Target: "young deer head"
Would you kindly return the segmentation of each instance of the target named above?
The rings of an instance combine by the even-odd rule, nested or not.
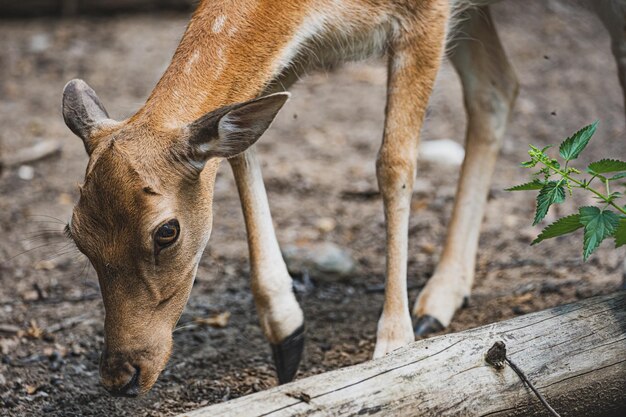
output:
[[[108,391],[116,395],[135,396],[150,389],[167,362],[172,347],[172,331],[188,298],[200,258],[211,232],[213,191],[216,172],[221,159],[237,155],[256,142],[268,127],[289,96],[285,92],[220,108],[185,126],[167,128],[144,115],[121,122],[111,120],[93,90],[81,80],[73,80],[66,85],[63,95],[63,114],[67,126],[82,139],[89,158],[84,184],[81,188],[80,197],[66,230],[78,247],[89,259],[97,272],[105,308],[105,343],[100,365],[101,380]]]

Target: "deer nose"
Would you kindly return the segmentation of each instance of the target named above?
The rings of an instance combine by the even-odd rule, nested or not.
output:
[[[141,373],[140,367],[114,357],[113,358],[105,353],[102,358],[100,369],[101,379],[104,386],[111,395],[118,397],[137,397],[140,392],[140,387],[139,382]]]
[[[130,380],[125,385],[120,388],[115,388],[109,389],[110,394],[117,397],[137,397],[140,391],[139,384],[140,368],[136,366],[133,366],[134,372]]]
[[[135,372],[129,382],[116,392],[111,392],[112,395],[116,397],[129,397],[133,398],[139,395],[139,374],[140,370],[138,366],[133,365]]]

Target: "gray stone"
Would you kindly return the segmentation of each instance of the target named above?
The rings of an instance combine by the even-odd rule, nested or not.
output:
[[[315,243],[292,245],[288,245],[283,248],[283,255],[289,271],[293,274],[301,274],[306,271],[311,277],[319,279],[328,279],[332,280],[345,277],[355,270],[355,263],[349,251],[331,242],[322,242],[320,243]]]

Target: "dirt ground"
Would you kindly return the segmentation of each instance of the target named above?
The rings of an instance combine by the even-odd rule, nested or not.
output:
[[[170,415],[258,391],[276,385],[269,347],[259,330],[249,286],[245,232],[234,181],[226,163],[221,169],[216,188],[213,235],[201,263],[191,298],[176,331],[174,354],[152,392],[138,399],[110,398],[98,382],[98,359],[103,340],[103,309],[94,270],[59,237],[63,226],[54,219],[68,220],[87,161],[82,145],[64,125],[59,111],[63,83],[74,77],[84,78],[94,87],[114,118],[126,118],[143,102],[167,64],[188,19],[186,14],[121,16],[105,19],[53,19],[0,21],[0,142],[5,156],[44,139],[56,139],[63,142],[63,153],[34,164],[34,179],[21,180],[18,167],[5,168],[0,183],[0,327],[0,415]],[[584,161],[605,156],[624,157],[624,109],[608,36],[595,16],[548,1],[502,2],[493,8],[500,32],[521,82],[521,90],[492,187],[480,244],[476,281],[470,306],[458,313],[448,331],[458,331],[615,290],[620,282],[623,251],[615,251],[607,242],[586,264],[581,261],[581,236],[548,241],[535,248],[528,245],[539,229],[530,227],[534,206],[531,194],[503,192],[504,188],[525,181],[527,173],[518,167],[529,142],[539,145],[555,143],[585,124],[600,118],[601,125]],[[332,73],[309,76],[293,89],[293,98],[259,146],[268,192],[281,244],[330,241],[351,250],[357,262],[356,272],[341,282],[314,281],[314,287],[299,295],[307,320],[308,340],[299,378],[368,360],[372,353],[377,319],[383,296],[376,288],[384,282],[384,236],[382,202],[366,191],[377,190],[374,162],[381,138],[385,89],[385,67],[381,61],[346,66]],[[412,206],[408,284],[412,302],[432,272],[440,253],[451,208],[459,168],[421,163]],[[465,123],[458,80],[447,63],[441,74],[423,135],[424,140],[450,138],[462,142]],[[193,319],[230,311],[232,315],[225,328],[188,326]],[[337,227],[329,231],[318,227],[321,218],[334,218]],[[572,205],[565,204],[549,218],[572,211]],[[11,326],[22,329],[18,338]]]

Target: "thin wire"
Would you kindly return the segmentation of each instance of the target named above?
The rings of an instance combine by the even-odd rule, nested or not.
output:
[[[533,392],[538,398],[546,409],[555,417],[561,417],[549,404],[545,399],[528,379],[518,366],[507,357],[505,357],[505,360],[509,365],[516,373],[522,380]]]

